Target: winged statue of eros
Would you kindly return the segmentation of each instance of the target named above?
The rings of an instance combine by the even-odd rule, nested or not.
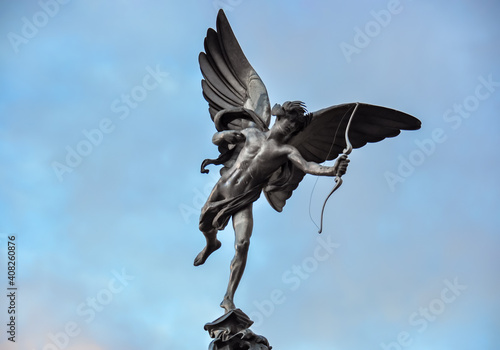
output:
[[[418,119],[405,113],[388,108],[361,103],[348,103],[333,106],[309,113],[302,101],[289,101],[271,106],[265,85],[245,56],[229,24],[224,11],[220,10],[217,17],[216,30],[209,28],[204,43],[204,51],[199,54],[199,63],[203,77],[202,84],[203,95],[209,106],[208,110],[217,130],[212,140],[218,147],[220,155],[215,159],[204,159],[201,168],[201,173],[208,173],[206,166],[210,164],[223,165],[220,178],[202,209],[200,220],[200,228],[208,243],[195,259],[195,265],[202,265],[208,256],[222,245],[216,238],[217,231],[224,229],[232,217],[236,240],[236,252],[231,267],[230,281],[226,295],[221,305],[227,311],[234,309],[233,296],[244,269],[252,227],[252,204],[263,193],[272,207],[280,213],[306,173],[339,177],[345,173],[348,161],[347,155],[340,155],[348,148],[354,149],[398,135],[403,130],[418,130],[422,124]],[[337,159],[337,163],[332,167],[320,165],[324,161]],[[276,122],[270,128],[271,114],[276,116]]]

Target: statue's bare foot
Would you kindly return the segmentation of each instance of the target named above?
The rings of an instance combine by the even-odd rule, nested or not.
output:
[[[233,301],[228,298],[225,297],[221,303],[220,306],[225,309],[225,311],[226,313],[232,310],[236,309],[236,307]]]
[[[194,266],[198,266],[204,264],[204,263],[209,256],[215,251],[221,247],[221,242],[218,240],[214,240],[216,241],[212,244],[207,244],[203,250],[198,254],[194,261]]]

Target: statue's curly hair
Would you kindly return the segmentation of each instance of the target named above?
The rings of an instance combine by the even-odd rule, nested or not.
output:
[[[287,101],[281,106],[285,112],[285,117],[289,118],[293,120],[297,121],[300,126],[299,130],[295,134],[305,129],[311,122],[312,114],[307,111],[305,103],[301,101]]]

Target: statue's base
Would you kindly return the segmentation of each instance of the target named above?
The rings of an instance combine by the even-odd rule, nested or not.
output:
[[[206,324],[203,328],[209,332],[211,338],[216,339],[210,343],[209,350],[271,350],[272,348],[265,337],[256,334],[248,328],[253,324],[253,323],[245,313],[239,309],[235,309],[230,311],[212,322]]]

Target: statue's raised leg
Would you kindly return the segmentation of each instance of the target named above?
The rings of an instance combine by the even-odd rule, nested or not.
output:
[[[221,247],[221,243],[216,237],[217,233],[217,229],[215,229],[205,232],[202,231],[206,239],[206,245],[204,249],[198,254],[194,261],[194,266],[197,266],[202,265],[211,254],[212,253]]]

